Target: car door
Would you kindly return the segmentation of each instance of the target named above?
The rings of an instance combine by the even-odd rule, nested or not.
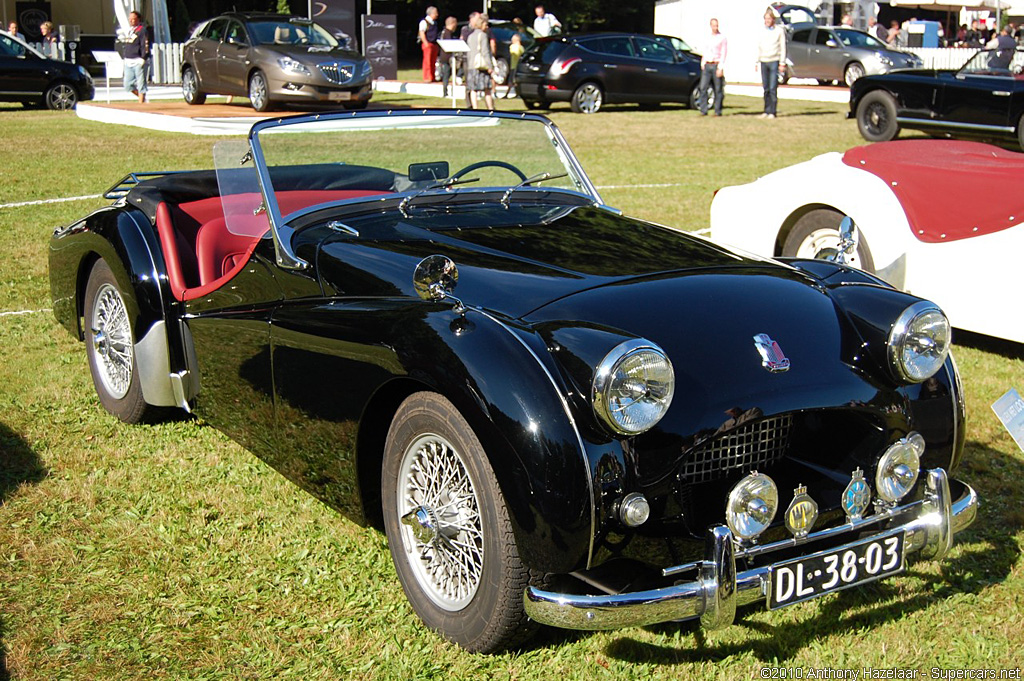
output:
[[[694,78],[690,73],[693,69],[692,62],[687,69],[688,62],[677,62],[675,51],[669,44],[653,38],[642,36],[634,36],[634,40],[642,67],[642,73],[633,87],[634,102],[688,101]]]
[[[248,85],[247,81],[249,65],[250,42],[242,23],[236,20],[230,20],[223,35],[218,47],[218,79],[225,90],[238,93],[246,93]]]
[[[847,54],[842,44],[831,30],[819,28],[815,30],[813,43],[810,47],[810,60],[813,70],[811,77],[838,80],[843,77],[843,70]]]
[[[0,36],[0,97],[17,97],[36,94],[41,96],[50,80],[50,76],[47,61],[39,58],[27,50],[18,42],[6,36]]]
[[[969,64],[948,81],[943,94],[940,116],[943,120],[968,126],[980,126],[992,128],[1005,128],[1014,126],[1017,122],[1009,120],[1012,95],[1016,87],[1015,79],[1008,71],[1004,74],[994,73],[987,69],[968,69]]]
[[[811,69],[810,60],[811,41],[814,31],[813,27],[794,31],[789,38],[787,48],[787,56],[792,65],[791,77],[814,77],[814,73]]]
[[[202,88],[210,92],[222,92],[219,82],[218,73],[218,51],[221,40],[227,28],[227,18],[217,18],[212,21],[198,38],[193,49],[194,61]]]
[[[641,69],[632,42],[628,36],[603,36],[581,40],[576,44],[588,53],[588,59],[597,62],[598,67],[597,71],[602,74],[604,92],[606,101],[621,101],[629,98],[630,82],[639,76]]]

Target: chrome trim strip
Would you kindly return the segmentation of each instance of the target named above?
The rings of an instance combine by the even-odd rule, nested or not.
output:
[[[896,122],[909,125],[917,125],[938,126],[959,128],[977,130],[996,131],[1009,133],[1013,133],[1015,129],[1013,127],[966,123],[950,121],[936,121],[927,119],[900,117],[898,116]]]
[[[576,436],[584,466],[586,479],[591,501],[590,508],[590,522],[591,526],[586,569],[590,569],[594,554],[594,546],[596,531],[596,512],[597,502],[591,468],[587,455],[587,451],[579,428],[574,418],[569,404],[550,371],[533,349],[518,334],[502,321],[484,310],[475,307],[470,308],[486,317],[503,328],[521,344],[537,362],[551,384],[562,405],[565,414]]]
[[[765,599],[770,585],[770,566],[761,566],[730,575],[730,562],[736,558],[720,545],[732,533],[718,525],[710,531],[705,561],[700,562],[700,575],[698,580],[659,589],[610,595],[583,595],[555,593],[529,586],[524,593],[524,604],[527,614],[539,623],[566,628],[585,630],[604,630],[632,626],[640,626],[699,617],[712,625],[724,621],[727,609]],[[921,514],[900,525],[886,528],[885,533],[905,532],[905,555],[918,551],[924,556],[942,557],[946,540],[973,523],[977,516],[979,497],[967,484],[960,498],[949,504],[947,473],[941,469],[932,469],[926,477],[926,499]],[[867,538],[857,538],[852,542],[831,550],[839,551],[861,542]],[[901,514],[922,504],[917,503],[900,509]]]

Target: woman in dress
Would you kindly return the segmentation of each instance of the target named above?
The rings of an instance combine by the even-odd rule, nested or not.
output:
[[[487,109],[494,110],[493,85],[493,56],[491,52],[490,39],[487,30],[489,24],[487,15],[480,14],[471,23],[474,29],[467,41],[469,48],[467,59],[467,87],[470,93],[470,100],[472,108],[478,108],[480,95],[483,95]]]

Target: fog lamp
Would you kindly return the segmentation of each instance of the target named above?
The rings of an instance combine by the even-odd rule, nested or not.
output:
[[[773,480],[766,475],[754,471],[737,483],[730,492],[727,503],[726,518],[728,526],[735,536],[741,539],[751,539],[762,533],[770,524],[774,518],[778,507],[778,490]]]
[[[632,492],[624,497],[619,508],[619,516],[623,524],[629,527],[636,527],[641,525],[649,519],[650,515],[650,507],[649,503],[642,493]]]
[[[920,456],[924,449],[924,439],[917,433],[912,433],[906,438],[901,439],[889,447],[879,460],[875,480],[877,495],[889,504],[897,502],[910,492],[917,480],[920,469]]]
[[[794,497],[786,511],[785,520],[787,528],[798,539],[806,537],[816,522],[818,515],[818,505],[807,493],[806,486],[800,485],[794,491]]]

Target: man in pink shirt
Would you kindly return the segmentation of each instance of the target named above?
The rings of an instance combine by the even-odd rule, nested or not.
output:
[[[727,54],[727,39],[719,31],[719,21],[713,17],[710,21],[711,34],[706,44],[701,61],[702,73],[701,71],[699,106],[701,115],[707,115],[709,103],[709,89],[713,84],[714,92],[714,104],[715,116],[721,116],[722,112],[724,84],[724,64]]]

